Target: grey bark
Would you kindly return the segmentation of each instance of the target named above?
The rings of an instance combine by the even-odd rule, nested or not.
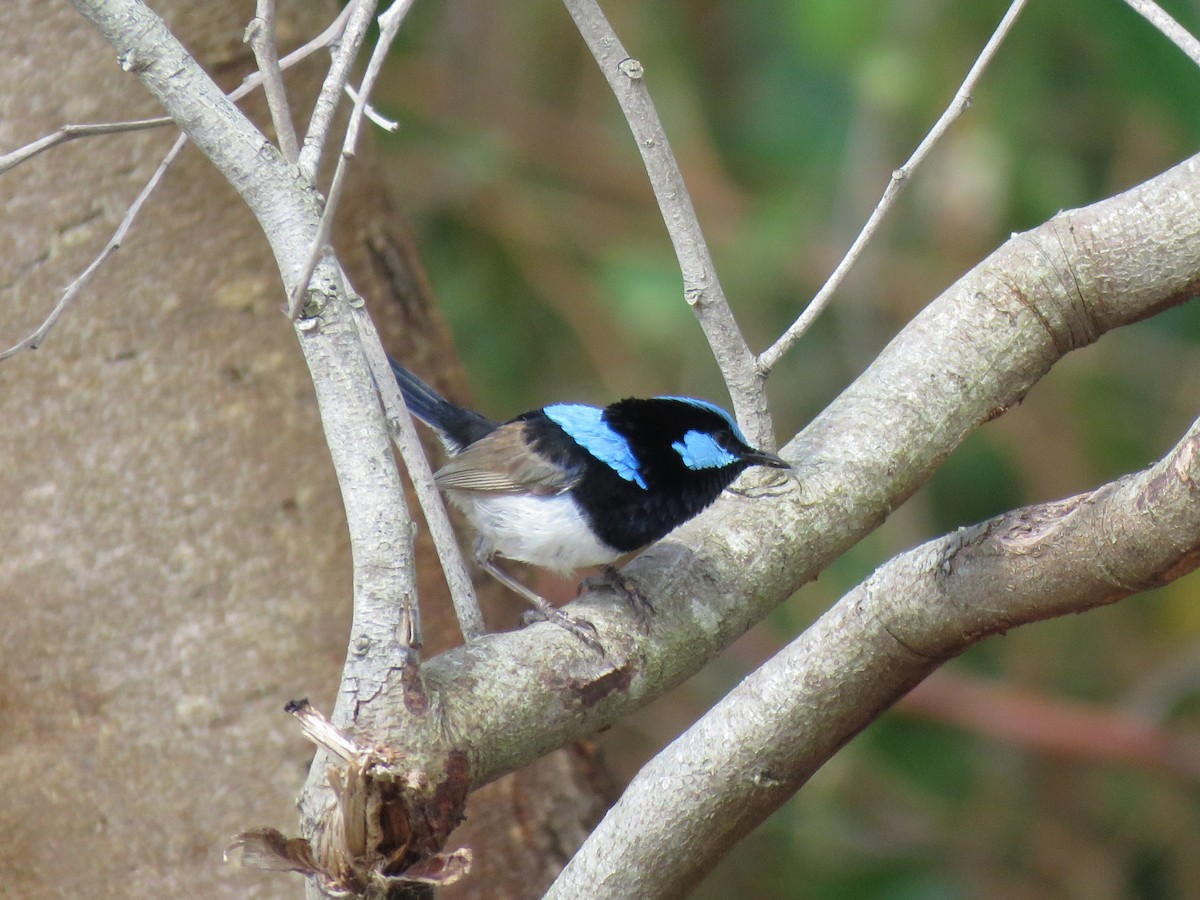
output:
[[[641,558],[631,569],[658,609],[650,636],[640,637],[625,610],[611,598],[588,597],[578,609],[595,623],[609,654],[601,659],[549,625],[497,636],[433,660],[422,671],[429,704],[419,715],[405,705],[387,666],[395,664],[386,605],[376,603],[382,621],[355,624],[372,638],[338,705],[343,719],[350,722],[370,703],[369,723],[396,749],[416,759],[461,750],[469,755],[471,785],[482,786],[571,739],[588,734],[677,684],[878,523],[920,485],[970,430],[1015,404],[1058,358],[1116,328],[1191,297],[1200,282],[1200,217],[1197,207],[1197,158],[1117,198],[1066,214],[1009,242],[922,313],[851,388],[783,451],[797,466],[797,481],[787,485],[754,485],[766,497],[727,499]],[[357,596],[374,601],[372,579],[387,579],[380,547],[392,543],[375,500],[395,479],[373,480],[386,467],[378,448],[378,422],[352,418],[364,412],[362,366],[338,316],[353,315],[338,307],[322,340],[305,343],[352,522]],[[312,204],[278,195],[290,189],[270,155],[257,167],[248,152],[263,146],[242,123],[211,116],[219,104],[195,103],[201,84],[175,75],[188,67],[178,56],[162,66],[156,47],[136,45],[147,33],[124,33],[115,19],[100,22],[142,79],[188,128],[256,211],[274,246],[286,280],[297,264],[288,229],[310,232]],[[877,693],[892,695],[910,683],[911,670],[861,666],[862,685],[848,685],[837,700],[868,714],[878,709]],[[351,421],[367,422],[373,450],[363,467],[361,433],[340,427]],[[866,659],[881,660],[890,650],[862,646]],[[854,654],[835,637],[821,651]]]
[[[303,695],[330,709],[345,655],[350,616],[351,568],[346,520],[322,435],[313,385],[280,307],[285,296],[267,241],[240,198],[192,147],[147,205],[127,241],[38,350],[0,364],[5,551],[0,556],[0,894],[29,898],[71,896],[272,898],[301,891],[298,879],[234,869],[220,860],[223,848],[236,832],[259,824],[295,828],[295,799],[313,753],[280,710],[286,700]],[[0,176],[0,329],[6,347],[36,327],[64,287],[100,248],[176,134],[163,129],[74,141]],[[5,4],[0,40],[0,147],[9,150],[70,122],[117,120],[160,111],[153,99],[117,65],[112,50],[67,3],[16,0]],[[454,841],[483,849],[464,897],[480,883],[538,893],[598,814],[601,777],[586,753],[557,756],[475,794],[470,824]],[[360,158],[337,232],[345,261],[395,354],[435,361],[445,387],[457,389],[448,339],[367,152]],[[155,4],[226,90],[235,86],[252,63],[240,37],[253,8],[241,2]],[[433,652],[454,643],[454,628],[431,548],[419,544],[427,640]],[[280,34],[285,46],[297,44],[327,24],[334,4],[280,3]],[[287,77],[294,96],[312,96],[315,65]]]

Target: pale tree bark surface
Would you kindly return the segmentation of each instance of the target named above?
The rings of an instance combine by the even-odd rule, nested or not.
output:
[[[239,198],[196,151],[188,147],[148,205],[127,241],[38,350],[0,364],[0,419],[5,437],[0,497],[9,522],[0,567],[0,874],[4,896],[300,896],[300,879],[231,869],[220,858],[233,834],[258,824],[290,828],[311,753],[280,710],[284,701],[301,695],[330,706],[345,654],[351,589],[346,526],[303,359],[280,308],[285,298],[265,238]],[[75,142],[43,154],[0,178],[0,299],[5,346],[36,328],[63,288],[99,250],[177,133],[163,129]],[[154,101],[116,63],[111,50],[68,4],[8,3],[0,36],[0,147],[7,151],[67,124],[158,115]],[[495,844],[460,890],[463,896],[538,894],[598,816],[603,777],[587,752],[563,753],[475,798],[470,823],[457,843]],[[380,187],[365,175],[344,201],[339,246],[394,353],[424,361],[426,371],[449,371],[448,337]],[[240,37],[254,5],[177,3],[155,6],[226,89],[249,70],[250,56]],[[333,5],[281,4],[280,44],[291,47],[325,27]],[[427,637],[434,651],[452,642],[452,626],[436,578],[423,585]],[[428,547],[420,545],[423,573],[437,571]],[[320,76],[317,64],[299,78]]]
[[[234,832],[262,825],[294,830],[293,802],[311,754],[279,711],[283,700],[306,695],[328,710],[345,651],[351,577],[347,531],[313,392],[281,305],[279,272],[299,283],[289,210],[316,220],[317,197],[298,189],[258,133],[224,104],[171,38],[161,58],[139,41],[159,25],[116,34],[119,2],[79,2],[120,50],[127,71],[67,6],[15,3],[0,47],[12,73],[3,90],[0,148],[14,147],[65,124],[157,113],[135,78],[155,92],[246,196],[271,232],[276,261],[244,205],[198,153],[187,151],[120,253],[40,349],[2,364],[0,383],[7,448],[0,490],[12,523],[1,564],[0,694],[6,719],[0,734],[0,864],[5,888],[21,896],[278,896],[300,891],[298,880],[230,871],[219,852]],[[421,672],[435,715],[390,718],[384,686],[400,666],[380,651],[381,681],[343,675],[343,699],[368,683],[367,737],[381,730],[392,754],[411,760],[440,743],[471,764],[455,785],[481,787],[467,827],[448,846],[471,845],[477,865],[456,896],[536,896],[585,834],[607,791],[603,773],[586,747],[556,753],[529,771],[507,774],[568,741],[585,738],[686,678],[882,521],[929,477],[971,430],[1017,404],[1064,353],[1194,296],[1198,284],[1196,156],[1136,188],[1013,237],[913,320],[850,387],[785,448],[797,478],[724,499],[630,567],[657,610],[644,637],[611,595],[581,602],[608,652],[602,660],[549,625],[487,639],[429,661]],[[7,255],[0,275],[9,344],[30,331],[103,241],[174,135],[163,130],[76,143],[44,155],[0,182]],[[454,394],[445,329],[377,184],[360,181],[335,235],[352,282],[367,297],[391,349]],[[943,651],[904,656],[921,642],[888,622],[859,635],[837,618],[818,649],[848,674],[818,679],[849,725],[801,716],[791,733],[819,732],[825,741],[797,774],[751,770],[762,813],[847,738],[928,670]],[[350,330],[336,332],[351,353],[316,355],[335,330],[312,319],[314,339],[302,338],[316,381],[350,519],[384,493],[371,478],[346,478],[367,438],[396,486],[382,421],[340,414],[377,411]],[[609,877],[657,868],[674,887],[693,883],[725,838],[690,856],[678,830],[658,814],[661,840],[619,807],[609,826],[639,846],[594,855],[603,865],[559,884],[566,896],[591,896]],[[231,2],[161,8],[174,32],[227,88],[250,67],[241,29],[250,9]],[[452,643],[447,606],[427,576],[422,592],[430,657]],[[284,48],[319,29],[334,8],[298,4],[286,8],[280,31]],[[355,526],[355,575],[403,571],[381,538],[364,566],[358,550],[374,536]],[[1002,610],[975,630],[949,625],[959,643],[1017,622]],[[798,685],[800,707],[818,693],[805,677],[782,677],[786,697]],[[725,777],[733,765],[714,766],[702,739],[697,769]],[[357,590],[386,614],[391,593]],[[404,529],[378,515],[389,540]],[[652,784],[649,800],[680,800]],[[667,873],[656,852],[686,871]],[[681,817],[707,815],[682,802]],[[732,840],[750,825],[725,826]],[[436,571],[426,549],[420,571]]]

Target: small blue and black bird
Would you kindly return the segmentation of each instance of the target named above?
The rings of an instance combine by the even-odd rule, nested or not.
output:
[[[646,547],[704,510],[749,466],[791,468],[781,457],[751,447],[730,414],[708,401],[672,396],[621,400],[603,408],[573,403],[555,403],[500,423],[451,402],[393,359],[391,365],[409,411],[435,430],[452,458],[434,475],[437,484],[477,530],[476,557],[483,569],[535,605],[544,616],[598,647],[580,624],[497,566],[495,556],[527,563],[564,575],[585,567],[603,567],[606,579],[628,597],[643,623],[648,610],[644,600],[611,564],[623,555]]]

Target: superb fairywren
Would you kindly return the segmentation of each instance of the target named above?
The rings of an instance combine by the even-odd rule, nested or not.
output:
[[[500,423],[448,401],[410,371],[392,360],[391,366],[410,412],[433,428],[452,457],[435,475],[437,485],[465,515],[477,531],[476,557],[485,570],[534,604],[544,615],[598,647],[577,622],[514,579],[492,559],[497,555],[565,574],[584,567],[604,566],[607,575],[627,594],[640,618],[646,615],[645,603],[610,564],[624,554],[646,547],[708,507],[748,466],[790,467],[780,457],[751,447],[730,414],[708,401],[673,396],[622,400],[603,408],[573,403],[556,403]]]

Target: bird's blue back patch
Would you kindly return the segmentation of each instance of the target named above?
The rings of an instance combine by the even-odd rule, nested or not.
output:
[[[708,401],[684,396],[667,396],[660,399],[668,399],[683,402],[699,408],[707,410],[719,416],[727,422],[733,433],[742,443],[749,444],[736,421],[729,412],[717,405]]]
[[[615,431],[603,420],[603,410],[587,405],[562,403],[544,407],[543,412],[585,450],[598,460],[611,468],[622,478],[646,489],[647,485],[641,474],[637,458],[626,438]]]
[[[737,461],[738,457],[718,444],[711,434],[692,430],[687,432],[682,441],[677,441],[672,444],[673,449],[679,454],[685,466],[693,470],[720,468]]]

